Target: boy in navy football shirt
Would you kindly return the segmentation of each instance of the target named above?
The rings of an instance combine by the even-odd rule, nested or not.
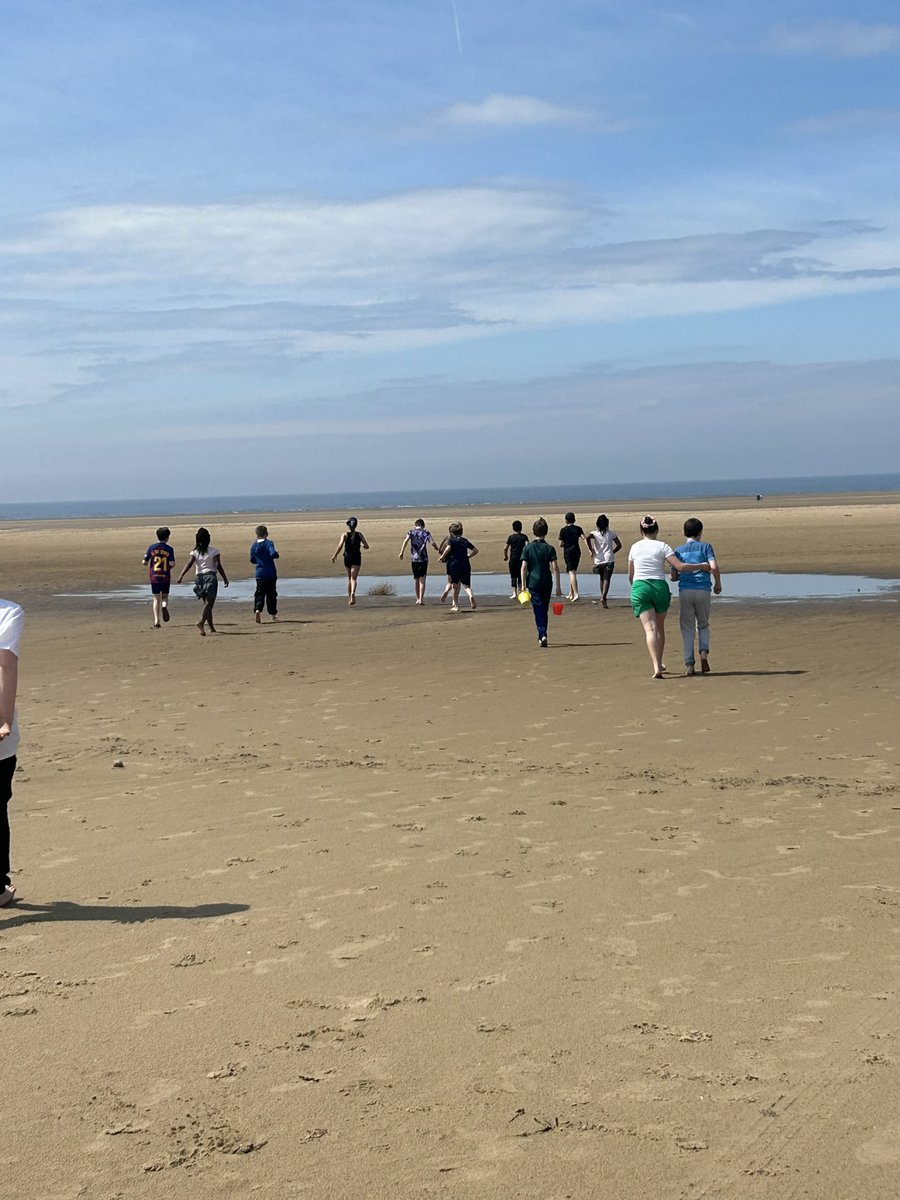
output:
[[[174,551],[168,543],[171,531],[166,527],[161,527],[156,530],[157,542],[149,546],[141,562],[147,566],[152,597],[153,627],[160,628],[160,619],[167,623],[170,618],[168,607],[172,568],[175,563]]]

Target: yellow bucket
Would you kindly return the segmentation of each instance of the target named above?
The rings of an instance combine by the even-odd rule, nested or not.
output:
[[[524,589],[518,593],[518,598],[520,604],[525,605],[531,602],[531,594],[528,589]]]

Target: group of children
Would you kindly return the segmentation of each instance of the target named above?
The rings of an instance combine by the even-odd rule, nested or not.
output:
[[[641,538],[629,548],[628,566],[632,611],[642,623],[655,679],[664,678],[665,619],[671,600],[668,579],[679,582],[679,617],[687,676],[696,674],[695,641],[701,674],[709,673],[709,620],[711,593],[721,594],[721,575],[712,545],[701,540],[704,525],[695,517],[684,522],[685,543],[675,549],[658,539],[659,523],[649,514],[640,523]],[[542,516],[534,522],[531,541],[523,531],[522,521],[514,520],[503,551],[510,575],[511,598],[531,603],[540,648],[547,648],[552,595],[563,601],[557,549],[546,541],[550,526]],[[453,521],[440,545],[419,517],[405,536],[398,555],[402,561],[409,547],[416,606],[424,604],[430,547],[446,567],[447,577],[440,603],[451,597],[451,612],[458,612],[460,590],[465,590],[471,609],[478,608],[471,577],[471,559],[480,551],[465,535],[462,523]],[[605,609],[617,553],[623,548],[605,513],[598,516],[595,528],[586,533],[569,511],[557,536],[568,578],[568,602],[579,601],[578,577],[583,541],[600,584],[600,603]],[[211,546],[209,531],[201,527],[177,583],[181,583],[193,565],[195,572],[194,593],[204,606],[197,626],[201,635],[216,632],[212,617],[220,578],[229,586],[219,550]],[[265,525],[260,524],[248,556],[256,571],[253,617],[260,623],[264,609],[276,621],[278,613],[276,550]],[[171,530],[162,526],[144,556],[151,586],[154,629],[169,621],[168,600],[175,554],[168,542]],[[342,555],[347,577],[348,604],[354,607],[363,551],[370,548],[354,517],[349,517],[331,561]]]

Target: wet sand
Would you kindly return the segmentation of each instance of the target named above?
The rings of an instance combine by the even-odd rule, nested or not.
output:
[[[531,613],[500,599],[454,617],[437,605],[438,576],[423,610],[406,597],[366,599],[366,583],[398,569],[398,546],[415,513],[358,514],[373,548],[355,610],[336,600],[286,601],[279,624],[254,625],[248,606],[220,605],[217,637],[198,638],[189,587],[172,597],[172,623],[154,632],[148,606],[59,600],[55,593],[135,583],[155,521],[45,523],[0,529],[0,590],[29,609],[19,703],[23,740],[12,808],[15,880],[24,901],[0,915],[0,1024],[6,1044],[3,1157],[12,1195],[43,1197],[269,1197],[690,1198],[894,1198],[900,1166],[898,988],[900,961],[897,600],[714,608],[711,677],[682,679],[675,605],[667,659],[673,677],[654,684],[640,630],[626,605],[591,606],[596,580],[582,576],[583,601],[551,624],[551,649],[537,650]],[[697,510],[726,570],[827,570],[897,575],[898,498],[829,497],[827,501],[653,505],[668,541]],[[343,525],[333,514],[261,515],[280,549],[284,574],[322,575]],[[462,514],[482,569],[498,569],[510,516],[535,514],[483,509]],[[244,576],[254,517],[209,519],[229,572]],[[644,505],[608,512],[626,547]],[[166,520],[180,561],[197,522]]]

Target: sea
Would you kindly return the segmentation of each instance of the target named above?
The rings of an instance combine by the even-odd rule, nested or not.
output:
[[[585,501],[611,506],[618,502],[718,497],[755,499],[756,495],[801,495],[900,491],[900,474],[867,474],[691,481],[567,484],[537,487],[522,485],[500,487],[243,495],[0,503],[0,522],[85,518],[198,516],[228,513],[258,516],[281,512],[327,511],[360,512],[384,509],[407,509],[425,512],[440,508],[457,509],[486,505],[534,507],[549,506],[575,506]]]

